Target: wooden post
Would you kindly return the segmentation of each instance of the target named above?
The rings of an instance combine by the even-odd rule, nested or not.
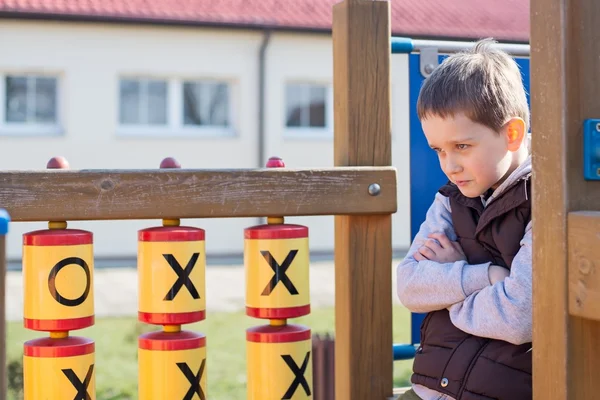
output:
[[[595,399],[600,391],[600,347],[597,343],[600,333],[600,302],[594,302],[593,290],[598,291],[600,280],[597,268],[600,264],[600,225],[596,222],[600,213],[587,211],[600,209],[600,183],[585,181],[583,177],[583,120],[590,118],[600,118],[600,81],[597,74],[600,69],[600,25],[596,22],[600,16],[600,3],[596,0],[531,0],[531,81],[533,156],[533,224],[534,228],[533,283],[534,302],[533,363],[534,368],[533,385],[534,399],[555,400]],[[568,277],[573,284],[569,288]]]
[[[335,335],[335,386],[336,398],[347,400],[385,400],[393,394],[393,378],[391,292],[391,214],[375,216],[335,216]],[[391,27],[389,1],[345,0],[333,7],[334,85],[334,150],[335,166],[391,166],[390,77]],[[382,193],[394,189],[390,187],[381,187]]]

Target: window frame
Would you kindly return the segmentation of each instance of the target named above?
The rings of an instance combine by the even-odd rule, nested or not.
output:
[[[1,104],[0,111],[0,136],[21,137],[47,137],[60,136],[64,135],[63,122],[63,93],[62,74],[55,72],[22,71],[16,70],[2,70],[0,73],[0,100]],[[32,123],[12,122],[6,121],[6,108],[7,96],[6,79],[10,76],[14,77],[35,78],[54,78],[56,90],[55,95],[56,118],[54,123]]]
[[[304,79],[305,80],[295,79],[284,81],[283,90],[283,124],[284,138],[288,139],[311,140],[319,139],[328,140],[333,139],[334,129],[334,115],[333,110],[334,106],[333,99],[333,84],[329,81],[319,81]],[[287,114],[288,110],[287,95],[287,90],[289,85],[301,85],[311,87],[316,86],[325,88],[325,127],[291,127],[287,126]]]
[[[116,114],[117,136],[128,137],[152,137],[169,139],[174,138],[231,138],[236,136],[234,107],[235,85],[233,80],[225,78],[189,77],[176,77],[154,76],[142,74],[118,74],[116,81]],[[161,80],[167,82],[167,109],[166,113],[167,121],[165,125],[140,124],[121,124],[120,117],[121,98],[120,93],[120,84],[122,79],[133,80]],[[184,124],[184,110],[183,87],[185,82],[202,82],[204,81],[222,82],[227,84],[229,93],[228,104],[229,126],[225,127],[209,126],[192,126]]]

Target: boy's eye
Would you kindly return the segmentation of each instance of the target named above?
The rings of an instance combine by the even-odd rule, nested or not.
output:
[[[464,150],[468,148],[470,146],[467,144],[457,144],[457,148],[460,150]]]

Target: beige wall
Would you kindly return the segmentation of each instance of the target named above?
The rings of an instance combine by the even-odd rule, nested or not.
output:
[[[0,131],[0,170],[43,169],[47,160],[56,155],[65,155],[74,169],[156,168],[163,157],[173,156],[188,168],[255,168],[258,164],[258,55],[262,37],[260,32],[188,28],[127,26],[96,24],[31,22],[2,20],[0,24],[0,73],[51,73],[59,75],[61,135],[51,137],[16,135]],[[174,79],[195,78],[224,78],[232,84],[234,136],[228,137],[200,136],[186,137],[174,130],[167,136],[146,135],[140,136],[124,135],[118,128],[118,78],[128,74]],[[290,80],[332,84],[332,42],[329,36],[323,35],[273,34],[267,54],[266,85],[266,156],[279,155],[291,167],[331,167],[333,163],[332,131],[310,136],[289,135],[285,128],[284,83]],[[405,248],[409,241],[408,176],[408,91],[407,56],[395,54],[392,58],[393,123],[393,163],[398,169],[398,213],[394,215],[393,243],[396,248]],[[154,221],[71,222],[69,226],[93,230],[97,257],[133,257],[136,251],[136,230],[161,223]],[[207,230],[207,253],[212,254],[240,253],[243,248],[243,228],[256,223],[257,219],[220,219],[216,220],[184,220],[185,224],[199,226]],[[300,217],[287,220],[308,225],[311,230],[311,249],[329,251],[333,249],[333,217]],[[12,223],[8,243],[8,258],[21,258],[21,233],[46,227],[44,223]]]

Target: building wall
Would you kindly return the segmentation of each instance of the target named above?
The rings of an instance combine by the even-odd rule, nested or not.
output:
[[[259,51],[263,37],[261,32],[174,27],[151,27],[82,23],[33,22],[2,20],[0,24],[0,74],[15,73],[58,74],[59,80],[60,135],[17,134],[6,129],[0,129],[1,151],[0,170],[26,170],[43,169],[50,157],[64,155],[74,169],[134,169],[157,168],[163,157],[176,157],[185,168],[255,168],[262,163],[258,155]],[[231,83],[233,134],[227,137],[205,134],[197,136],[185,135],[175,129],[167,135],[139,134],[123,134],[118,125],[118,103],[119,77],[130,74],[172,79],[220,78]],[[333,131],[302,135],[289,133],[285,127],[285,83],[291,81],[316,82],[332,85],[332,41],[329,35],[275,33],[270,40],[266,61],[265,156],[281,156],[290,168],[333,167]],[[398,213],[394,215],[393,246],[406,249],[409,243],[409,193],[404,188],[409,184],[408,163],[408,61],[406,55],[393,55],[392,60],[393,133],[393,163],[398,169]],[[96,257],[134,257],[137,249],[137,229],[160,224],[160,220],[143,221],[73,221],[68,226],[94,231]],[[260,221],[252,218],[184,220],[184,224],[202,227],[207,230],[207,254],[214,255],[242,253],[243,245],[243,229]],[[296,217],[287,220],[308,225],[311,233],[311,250],[332,251],[334,238],[333,217]],[[21,236],[24,232],[47,227],[44,222],[12,224],[8,240],[8,258],[19,259],[21,255]]]

